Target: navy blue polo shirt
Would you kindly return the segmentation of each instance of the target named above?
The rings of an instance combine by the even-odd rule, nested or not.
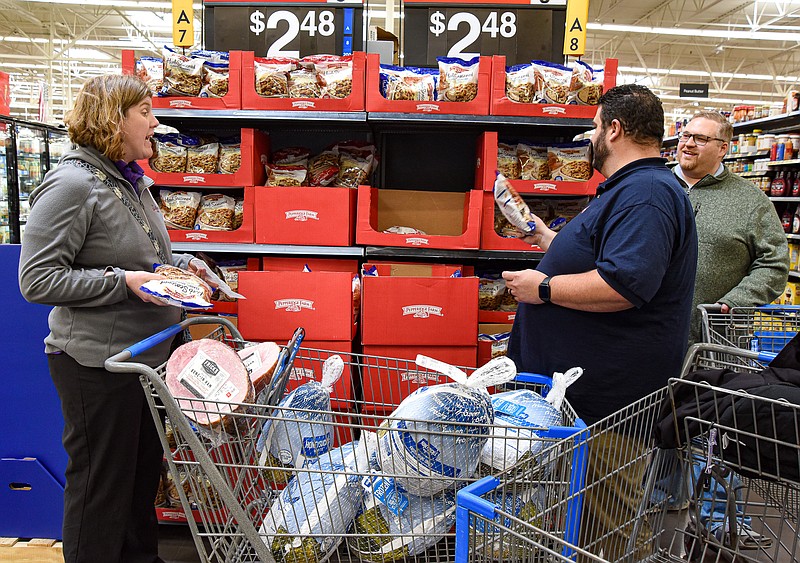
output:
[[[619,170],[598,187],[596,198],[556,236],[537,269],[551,276],[586,272],[596,269],[606,282],[634,305],[631,309],[609,313],[583,312],[551,304],[534,305],[520,304],[511,335],[509,354],[521,371],[550,374],[578,366],[584,368],[584,375],[567,390],[567,397],[580,416],[589,424],[630,404],[665,385],[668,378],[678,376],[686,349],[697,259],[697,240],[693,212],[688,198],[662,158],[648,158],[634,161]]]

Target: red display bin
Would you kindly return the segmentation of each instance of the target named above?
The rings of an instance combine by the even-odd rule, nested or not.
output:
[[[312,272],[322,271],[333,272],[349,272],[354,275],[358,275],[359,269],[358,260],[354,259],[350,260],[342,259],[324,259],[301,257],[282,257],[264,256],[259,269],[267,271],[303,271],[303,267],[307,265]]]
[[[380,189],[368,186],[359,186],[356,237],[357,245],[412,247],[447,249],[477,249],[479,245],[482,192],[477,190],[465,192],[446,192]],[[393,226],[411,227],[424,231],[426,235],[416,234],[404,235],[382,232]]]
[[[492,348],[493,342],[489,341],[484,341],[478,340],[477,345],[477,366],[482,366],[487,363],[492,359]],[[479,324],[479,334],[497,335],[495,334],[510,332],[512,328],[513,324]],[[479,314],[479,321],[480,319],[480,312]]]
[[[350,96],[342,99],[322,98],[269,98],[258,95],[255,89],[255,80],[254,53],[246,50],[242,55],[241,94],[242,109],[284,111],[313,111],[352,112],[365,110],[365,83],[366,57],[364,52],[353,52],[352,67],[352,87]]]
[[[475,98],[468,102],[432,101],[388,100],[381,94],[379,85],[380,79],[380,59],[378,53],[369,53],[367,57],[366,92],[366,108],[368,112],[388,112],[428,114],[489,115],[489,110],[492,62],[491,57],[480,57],[479,70],[478,92]]]
[[[510,180],[512,186],[520,193],[547,195],[593,195],[596,191],[597,186],[605,179],[599,172],[593,170],[592,176],[588,181],[582,182],[547,180]],[[497,132],[487,132],[482,134],[478,142],[478,156],[476,160],[476,189],[482,189],[486,191],[493,191],[497,168],[498,136]]]
[[[255,242],[266,244],[341,246],[353,246],[355,226],[357,190],[350,188],[314,187],[269,187],[256,187],[256,231]]]
[[[452,365],[472,368],[476,367],[477,349],[475,342],[477,333],[472,333],[473,344],[465,346],[391,345],[364,345],[366,368],[362,370],[362,386],[364,399],[363,412],[380,413],[393,410],[392,405],[396,405],[416,389],[420,387],[453,382],[446,375],[416,367],[413,363],[419,353]],[[407,371],[398,370],[396,359],[406,359],[412,362]]]
[[[152,96],[153,107],[159,109],[191,109],[214,110],[233,110],[242,108],[241,90],[242,74],[242,53],[238,51],[230,51],[228,92],[225,96],[218,98],[212,98],[188,96]],[[134,50],[123,50],[121,58],[123,74],[135,74],[135,57]]]
[[[238,309],[239,313],[238,326],[244,338],[248,340],[287,340],[298,326],[306,330],[306,340],[317,341],[352,341],[355,335],[354,306],[352,287],[353,275],[347,272],[271,272],[267,271],[253,272],[246,271],[239,274],[239,292],[248,298],[239,302]]]
[[[479,310],[478,315],[478,319],[479,323],[502,324],[513,324],[516,316],[516,311],[497,311]]]
[[[144,170],[146,175],[153,179],[158,186],[174,186],[197,187],[201,186],[218,187],[235,187],[263,185],[266,179],[266,172],[261,160],[262,155],[270,155],[269,137],[259,130],[249,128],[241,128],[241,166],[234,174],[212,174],[181,172],[167,173],[154,171],[146,160],[138,161]]]
[[[376,267],[379,276],[362,276],[362,318],[361,337],[363,345],[397,345],[406,346],[419,344],[445,346],[474,346],[477,328],[478,298],[478,279],[474,277],[448,277],[459,268],[439,265],[422,265],[418,266],[380,264]],[[370,268],[372,264],[365,264],[364,269]]]
[[[490,109],[490,115],[542,117],[555,117],[592,119],[596,114],[597,106],[590,106],[538,103],[522,103],[511,101],[506,95],[506,60],[504,55],[494,55],[492,63],[491,98]],[[616,79],[618,63],[618,59],[606,59],[604,69],[604,92],[616,85]]]
[[[238,229],[230,231],[200,230],[189,229],[185,230],[179,229],[169,229],[168,233],[171,241],[176,242],[200,242],[223,243],[253,243],[254,239],[254,189],[252,186],[244,187],[243,221],[242,224]]]
[[[334,354],[339,355],[344,362],[344,370],[341,377],[334,385],[331,395],[331,408],[335,410],[350,411],[354,406],[355,400],[353,379],[359,377],[357,370],[352,369],[353,360],[352,353],[352,341],[317,341],[303,340],[287,382],[287,392],[295,389],[300,385],[313,381],[322,382],[322,368],[324,361]],[[275,341],[282,345],[286,345],[286,339]],[[345,424],[351,424],[350,419],[345,417]]]

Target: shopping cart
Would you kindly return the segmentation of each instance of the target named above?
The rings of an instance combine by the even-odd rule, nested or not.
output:
[[[289,390],[318,377],[332,351],[302,348],[298,338],[282,350],[283,360],[273,376],[273,386],[253,404],[193,400],[193,409],[175,399],[165,382],[165,364],[156,369],[130,361],[142,351],[173,336],[192,323],[216,323],[220,326],[208,336],[239,350],[248,344],[225,318],[204,317],[187,320],[122,351],[105,363],[108,370],[138,373],[159,430],[170,472],[178,483],[177,492],[184,511],[198,516],[188,521],[198,552],[204,561],[249,562],[391,561],[413,556],[419,563],[454,561],[455,487],[497,471],[481,464],[473,474],[452,475],[442,462],[442,471],[420,471],[414,478],[438,492],[422,495],[406,494],[397,486],[409,473],[382,471],[387,454],[380,439],[397,432],[403,440],[412,435],[419,447],[418,466],[436,459],[436,445],[449,444],[453,447],[442,455],[449,455],[453,466],[465,466],[475,453],[467,444],[493,431],[491,425],[474,423],[432,424],[423,420],[402,419],[413,431],[405,434],[384,421],[401,400],[419,386],[450,382],[444,375],[422,368],[408,360],[344,353],[344,377],[335,385],[331,410],[277,406],[284,382]],[[300,466],[273,456],[271,446],[281,426],[305,431],[303,443],[331,440],[342,454],[334,464],[332,451]],[[561,411],[564,426],[545,428],[520,427],[514,445],[521,451],[538,451],[586,427],[565,401]],[[195,424],[196,412],[225,414],[228,422],[209,428]],[[546,377],[526,374],[517,379],[545,395],[552,381]],[[363,400],[366,385],[370,388],[370,400]],[[160,424],[165,414],[167,426]],[[362,450],[360,444],[373,444]],[[538,435],[525,434],[533,429]]]
[[[748,561],[797,562],[800,557],[798,526],[800,491],[795,474],[800,471],[800,406],[697,384],[681,379],[670,380],[668,386],[542,452],[545,463],[535,463],[480,480],[457,492],[456,563],[506,560],[520,562],[561,561],[569,562],[712,561]],[[708,457],[705,438],[713,428],[726,447],[710,456],[707,464],[717,476],[737,470],[743,477],[738,489],[728,489],[759,535],[762,543],[754,549],[742,549],[728,538],[716,543],[700,526],[672,530],[665,526],[668,496],[652,493],[681,463],[687,472],[696,456]],[[677,457],[653,445],[652,432],[657,422],[676,409],[675,390],[690,385],[698,394],[709,393],[721,403],[739,407],[737,424],[725,424],[721,409],[691,412],[675,430],[685,436]],[[697,344],[689,350],[684,366],[684,373],[733,365],[743,372],[757,372],[768,354],[711,344]],[[773,453],[778,462],[771,465],[743,463],[742,444]],[[780,435],[776,423],[745,429],[757,407],[769,421],[782,420],[789,432]],[[536,510],[515,511],[510,500],[520,496],[537,499]],[[736,501],[726,503],[729,528],[735,530]],[[693,482],[694,489],[707,482],[707,476]],[[698,502],[690,510],[699,511]]]
[[[686,376],[700,370],[730,368],[732,363],[738,373],[757,375],[773,353],[756,352],[710,344],[700,344],[690,348],[684,365],[682,378],[669,381],[669,393],[679,433],[685,446],[682,450],[685,468],[696,462],[703,468],[699,475],[691,471],[694,495],[690,509],[690,525],[676,541],[682,543],[689,561],[705,560],[795,562],[800,561],[800,537],[798,523],[800,512],[800,405],[788,402],[786,398],[799,397],[787,387],[772,385],[742,391],[743,380],[736,384],[734,389],[712,386],[700,378]],[[742,526],[745,517],[749,519],[748,528]]]
[[[456,562],[461,563],[487,561],[537,562],[542,561],[643,561],[659,554],[666,500],[657,504],[650,501],[656,481],[674,468],[675,458],[662,455],[663,451],[651,446],[651,434],[667,395],[666,387],[623,410],[548,448],[538,462],[477,481],[457,493]],[[526,512],[513,510],[513,498],[534,498],[534,506]]]
[[[701,312],[702,342],[716,344],[760,352],[778,353],[785,345],[800,329],[800,306],[778,305],[769,305],[757,307],[733,307],[726,313],[722,313],[720,304],[705,304],[697,306]],[[751,362],[751,358],[740,358],[734,355],[727,361],[736,360]],[[757,366],[764,367],[765,363],[757,361]]]

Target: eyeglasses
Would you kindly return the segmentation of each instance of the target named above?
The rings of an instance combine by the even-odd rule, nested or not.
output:
[[[709,141],[714,140],[722,142],[728,142],[723,139],[714,137],[710,137],[705,135],[699,134],[694,134],[686,132],[681,132],[678,137],[679,142],[686,143],[693,138],[696,145],[699,146],[705,146]]]

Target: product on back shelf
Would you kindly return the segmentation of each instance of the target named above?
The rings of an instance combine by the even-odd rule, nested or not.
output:
[[[321,88],[321,97],[326,98],[342,99],[350,96],[352,89],[352,55],[341,56],[329,55],[313,55],[308,57],[304,57],[303,61],[309,60],[314,63],[315,68]]]
[[[168,228],[179,229],[193,229],[197,213],[202,195],[198,192],[190,192],[179,190],[172,190],[162,189],[159,191],[160,207],[166,224]]]
[[[166,96],[198,96],[202,88],[203,80],[203,68],[204,60],[200,58],[191,58],[176,52],[166,46],[163,48],[164,70],[163,85],[160,94]]]
[[[239,229],[243,225],[244,211],[244,198],[234,198],[235,203],[234,210],[234,215],[232,227],[233,230]]]
[[[341,542],[361,505],[364,491],[359,473],[367,472],[369,464],[365,446],[355,440],[329,452],[307,465],[308,471],[298,472],[280,493],[263,519],[259,532],[271,550],[277,562],[321,563],[331,555]]]
[[[564,104],[568,103],[569,90],[569,86],[572,79],[572,70],[559,64],[543,61],[532,61],[532,65],[536,83],[537,95],[538,102]]]
[[[306,147],[287,147],[273,152],[271,162],[277,165],[291,165],[307,167],[311,154],[311,150]]]
[[[303,69],[289,71],[288,86],[288,97],[293,98],[319,98],[321,94],[321,89],[315,72]]]
[[[226,231],[233,230],[233,224],[235,209],[235,202],[232,197],[222,194],[205,194],[201,198],[194,229],[201,230],[215,230]]]
[[[468,377],[461,370],[438,361],[418,355],[416,361],[419,366],[446,374],[457,382],[418,388],[401,402],[378,432],[379,444],[378,461],[383,472],[395,476],[396,482],[411,494],[422,496],[435,494],[472,477],[494,420],[494,413],[487,387],[510,381],[516,374],[514,363],[506,357],[495,358]]]
[[[478,342],[491,342],[491,353],[490,358],[493,358],[506,355],[507,353],[508,342],[510,337],[510,332],[502,332],[504,333],[488,334],[478,334]]]
[[[260,393],[270,382],[272,376],[277,365],[280,352],[280,348],[275,342],[263,342],[249,345],[237,352],[248,372],[253,383],[256,394]]]
[[[272,164],[267,166],[267,177],[266,186],[276,186],[293,187],[302,186],[306,184],[307,169],[301,165],[282,165]]]
[[[188,147],[187,152],[187,161],[186,172],[212,174],[217,173],[219,166],[219,142],[212,142]]]
[[[573,64],[568,99],[568,103],[572,104],[587,105],[597,105],[603,92],[603,71],[593,69],[587,64],[582,61],[577,61]]]
[[[454,525],[456,512],[455,495],[449,491],[433,496],[420,497],[408,494],[387,475],[376,474],[365,477],[362,482],[366,490],[364,506],[353,522],[352,532],[356,534],[348,539],[348,547],[363,561],[378,563],[397,561],[420,554],[443,538]]]
[[[338,175],[339,167],[339,155],[335,152],[331,150],[327,150],[309,159],[308,168],[308,184],[311,186],[328,186],[332,184]]]
[[[523,64],[507,67],[506,72],[506,96],[512,101],[522,103],[531,103],[536,101],[536,91],[534,73],[531,64]]]
[[[565,143],[548,147],[548,162],[551,179],[563,181],[584,181],[589,180],[592,174],[592,165],[590,153],[591,147],[589,141],[579,141],[581,142]]]
[[[187,148],[179,144],[176,135],[163,135],[155,134],[152,141],[154,151],[149,163],[150,167],[156,172],[169,173],[183,172],[186,170],[187,158]]]
[[[519,389],[495,394],[491,397],[495,421],[491,436],[484,446],[480,456],[481,462],[501,471],[511,468],[522,460],[540,452],[547,444],[539,438],[541,430],[557,425],[562,425],[561,408],[567,387],[576,381],[583,373],[582,368],[571,368],[566,373],[554,373],[552,387],[546,399],[531,389]]]
[[[380,65],[380,86],[381,92],[386,99],[391,100],[434,101],[436,97],[438,71],[434,69],[411,67],[401,67],[390,65]]]
[[[145,82],[152,93],[157,94],[161,89],[163,85],[164,68],[162,59],[153,57],[142,57],[136,60],[135,67],[135,74]]]
[[[467,61],[458,58],[448,57],[438,57],[439,77],[437,88],[437,99],[441,101],[466,102],[472,101],[478,94],[478,80],[479,56]]]
[[[217,98],[222,97],[227,94],[229,86],[229,53],[220,51],[198,50],[191,53],[192,58],[203,60],[203,85],[199,94],[200,97],[212,97]]]
[[[502,298],[505,291],[505,281],[502,279],[480,277],[479,280],[479,310],[499,310]]]
[[[524,180],[546,180],[550,179],[550,171],[548,161],[548,149],[544,146],[529,145],[524,143],[519,143],[516,147],[516,153],[520,163],[520,178]]]
[[[264,97],[288,97],[289,93],[289,72],[296,68],[296,61],[286,58],[257,58],[254,59],[254,72],[255,90],[258,95]]]
[[[517,155],[516,147],[502,142],[498,143],[497,160],[497,168],[507,179],[520,179],[520,160]]]
[[[184,413],[202,427],[231,429],[235,426],[229,414],[239,412],[246,408],[242,403],[251,403],[255,397],[254,388],[244,364],[233,349],[219,341],[205,338],[186,343],[178,347],[172,354],[166,364],[166,383]]]
[[[221,141],[220,144],[218,168],[218,172],[224,174],[232,174],[238,171],[241,165],[241,144],[237,140],[232,141]]]
[[[360,185],[369,184],[369,176],[373,168],[376,152],[375,146],[365,142],[353,141],[344,141],[336,144],[332,149],[339,154],[339,168],[333,186],[356,188]]]

